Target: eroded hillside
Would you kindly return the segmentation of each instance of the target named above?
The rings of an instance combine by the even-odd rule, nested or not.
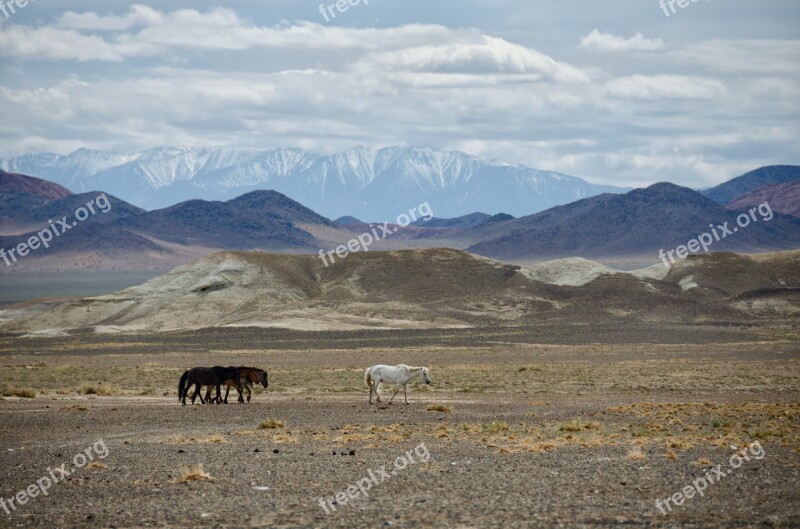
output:
[[[437,328],[527,324],[547,322],[570,324],[593,321],[696,323],[743,322],[769,318],[771,322],[791,321],[800,310],[800,251],[750,257],[723,253],[691,257],[669,269],[622,273],[585,260],[565,260],[520,268],[448,248],[384,252],[357,253],[326,267],[317,256],[250,252],[222,252],[178,268],[140,285],[106,296],[13,306],[1,313],[3,331],[54,335],[76,329],[110,332],[180,330],[226,326],[275,327],[308,330],[337,330],[375,328]]]

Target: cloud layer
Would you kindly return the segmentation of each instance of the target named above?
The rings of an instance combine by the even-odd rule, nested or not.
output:
[[[311,10],[306,20],[263,23],[232,8],[204,7],[170,10],[142,3],[120,11],[54,12],[50,21],[14,21],[0,25],[0,109],[0,156],[39,151],[67,152],[80,147],[133,151],[163,145],[266,147],[295,146],[329,153],[362,144],[373,147],[410,144],[464,150],[476,155],[575,174],[601,184],[640,185],[664,179],[698,187],[722,181],[763,163],[796,163],[800,136],[797,103],[800,99],[800,39],[756,38],[671,39],[636,31],[618,35],[600,28],[576,29],[564,42],[534,35],[522,38],[511,21],[495,29],[425,20],[375,24],[328,25]]]

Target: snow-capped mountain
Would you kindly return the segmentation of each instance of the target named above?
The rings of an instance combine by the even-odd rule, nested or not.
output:
[[[478,211],[493,214],[502,212],[521,216],[605,192],[623,192],[621,188],[591,184],[577,177],[482,159],[457,151],[441,151],[432,149],[391,147],[376,150],[358,147],[347,151],[328,156],[298,149],[160,148],[129,154],[81,149],[69,155],[47,153],[25,155],[0,161],[2,170],[30,175],[54,181],[76,192],[104,190],[145,209],[160,208],[193,198],[225,200],[256,189],[273,189],[330,218],[351,215],[367,220],[390,220],[426,200],[439,218],[455,217]]]

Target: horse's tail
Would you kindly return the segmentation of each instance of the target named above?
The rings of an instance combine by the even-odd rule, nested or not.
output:
[[[364,380],[367,387],[372,387],[373,379],[372,381],[371,372],[371,368],[367,368],[365,372],[365,375]]]
[[[186,386],[189,376],[190,371],[186,370],[180,379],[179,383],[178,394],[178,398],[180,402],[184,396],[187,390]]]

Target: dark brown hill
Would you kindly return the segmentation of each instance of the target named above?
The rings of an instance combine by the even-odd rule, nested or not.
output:
[[[46,201],[64,198],[72,194],[69,190],[58,184],[45,180],[25,175],[9,173],[0,169],[0,194],[9,192],[24,193],[42,198]]]
[[[774,211],[779,212],[796,217],[800,217],[800,180],[796,182],[762,187],[738,197],[731,201],[727,206],[730,209],[742,211],[767,201]]]
[[[666,183],[662,183],[620,195],[601,195],[493,226],[490,238],[468,248],[472,252],[503,260],[522,260],[576,256],[596,259],[635,256],[652,256],[655,263],[660,249],[668,251],[710,229],[709,224],[715,225],[728,221],[731,228],[735,227],[737,213],[726,209],[696,191]],[[774,218],[767,222],[757,215],[761,222],[753,222],[746,228],[713,243],[711,251],[754,252],[800,248],[800,220],[774,212]],[[475,232],[483,231],[480,225]]]
[[[703,194],[720,204],[728,204],[736,198],[766,186],[790,183],[800,181],[800,166],[780,165],[762,167],[730,180],[703,192]]]
[[[260,249],[274,251],[312,251],[320,247],[320,243],[309,233],[297,226],[315,225],[334,228],[336,224],[279,193],[271,191],[256,191],[225,202],[191,200],[177,205],[121,220],[117,225],[163,240],[187,246],[201,246],[213,248],[242,249]]]

